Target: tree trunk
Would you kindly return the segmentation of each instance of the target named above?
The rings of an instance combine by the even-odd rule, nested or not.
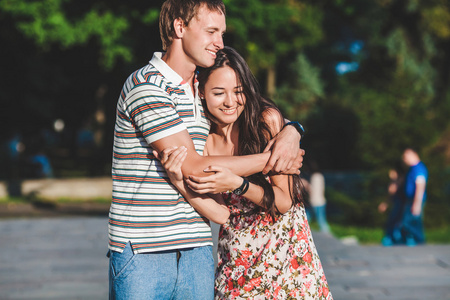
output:
[[[276,71],[275,66],[271,65],[267,70],[267,82],[266,91],[267,95],[271,98],[273,98],[274,95],[276,90]]]

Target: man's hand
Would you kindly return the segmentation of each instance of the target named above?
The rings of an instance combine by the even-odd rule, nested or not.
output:
[[[305,153],[304,149],[299,149],[299,146],[301,137],[297,130],[292,126],[285,126],[268,144],[264,151],[265,152],[271,150],[272,153],[265,167],[262,172],[266,174],[271,171],[276,173],[289,174],[300,174],[299,168],[302,166],[303,157]]]
[[[411,212],[413,216],[420,216],[422,208],[422,207],[421,203],[415,204],[417,203],[414,203],[411,208]]]

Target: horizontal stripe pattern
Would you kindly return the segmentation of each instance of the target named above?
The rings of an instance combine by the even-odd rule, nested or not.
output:
[[[113,183],[113,197],[109,215],[109,249],[121,252],[128,242],[132,242],[135,253],[140,253],[212,245],[211,231],[209,225],[178,192],[170,182],[164,169],[152,153],[151,143],[160,139],[185,130],[189,132],[197,152],[202,155],[209,129],[209,125],[198,97],[194,99],[190,91],[184,89],[190,86],[174,84],[175,80],[163,70],[169,67],[155,55],[149,64],[128,76],[118,99],[114,137],[112,173]]]

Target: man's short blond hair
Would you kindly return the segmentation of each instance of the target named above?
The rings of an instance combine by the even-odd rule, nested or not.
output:
[[[174,28],[173,24],[176,19],[180,18],[187,27],[194,16],[195,17],[197,15],[200,7],[204,5],[211,11],[217,11],[225,15],[226,15],[225,6],[221,0],[166,0],[162,5],[159,19],[160,35],[161,37],[163,50],[166,50],[172,44],[174,32]]]

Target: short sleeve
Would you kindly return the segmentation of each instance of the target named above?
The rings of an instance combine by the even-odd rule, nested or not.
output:
[[[423,175],[418,175],[415,180],[416,183],[426,183],[426,177]]]
[[[150,144],[160,139],[182,131],[187,129],[176,109],[176,106],[171,97],[162,88],[151,83],[145,83],[135,87],[129,92],[125,101],[125,108],[128,113],[133,124],[142,134],[146,141]]]

